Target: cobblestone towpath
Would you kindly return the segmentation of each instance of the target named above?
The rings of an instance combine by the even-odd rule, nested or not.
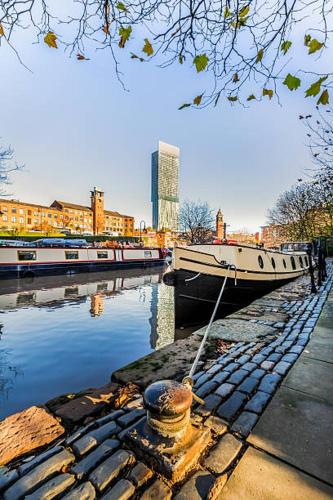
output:
[[[113,382],[99,389],[91,389],[78,395],[66,395],[49,402],[42,407],[31,407],[0,422],[0,495],[4,500],[29,499],[89,499],[100,498],[112,500],[141,499],[268,499],[333,499],[333,296],[332,291],[333,271],[331,262],[328,266],[328,277],[316,294],[310,294],[309,277],[303,277],[284,286],[224,320],[215,322],[212,335],[225,346],[223,352],[210,352],[195,377],[195,393],[205,400],[205,405],[195,405],[192,410],[192,419],[210,428],[212,439],[207,449],[185,479],[175,485],[156,473],[149,463],[137,457],[134,451],[126,446],[123,436],[146,414],[142,402],[142,392],[135,383],[123,384]]]

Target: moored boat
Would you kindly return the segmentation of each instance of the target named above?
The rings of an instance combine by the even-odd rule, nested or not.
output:
[[[225,289],[219,308],[219,317],[224,316],[246,305],[274,289],[302,275],[308,271],[310,262],[307,253],[303,251],[293,253],[266,249],[261,247],[236,244],[222,244],[218,245],[207,244],[185,247],[178,247],[174,248],[173,263],[171,269],[164,274],[164,283],[175,287],[176,327],[187,326],[209,317],[212,312],[225,277],[227,278]]]
[[[55,247],[51,246],[37,247],[39,246],[31,247],[5,246],[0,248],[0,279],[13,278],[20,278],[61,274],[71,274],[83,272],[105,271],[105,270],[147,267],[165,264],[165,249],[155,248],[102,248],[74,246],[66,247]]]

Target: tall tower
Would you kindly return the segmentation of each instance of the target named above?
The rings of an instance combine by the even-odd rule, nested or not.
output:
[[[223,215],[221,211],[221,209],[219,209],[216,216],[216,238],[220,240],[222,240],[224,235],[223,233],[224,231],[223,226],[224,224]]]
[[[152,175],[151,190],[152,212],[152,222],[155,230],[169,229],[173,231],[178,231],[179,203],[179,176],[180,154],[179,148],[159,141],[158,146],[158,150],[152,153]]]
[[[91,193],[91,209],[93,213],[93,231],[94,235],[102,234],[104,230],[104,194],[101,190],[94,186],[94,190]]]

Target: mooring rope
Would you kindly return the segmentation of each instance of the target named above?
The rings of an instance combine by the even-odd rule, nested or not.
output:
[[[185,282],[189,282],[194,280],[198,278],[201,274],[200,272],[198,273],[193,277],[185,279]]]
[[[203,350],[205,344],[207,339],[213,322],[219,305],[223,294],[228,277],[228,275],[231,265],[228,265],[227,269],[227,273],[225,276],[222,286],[211,317],[200,345],[195,358],[191,367],[188,377],[185,377],[184,382],[185,382],[189,379],[191,380],[196,369]]]

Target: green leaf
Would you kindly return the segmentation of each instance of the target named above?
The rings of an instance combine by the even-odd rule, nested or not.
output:
[[[258,64],[262,59],[264,54],[264,50],[263,48],[258,51],[255,63]]]
[[[311,40],[311,35],[307,34],[304,37],[304,45],[307,46],[308,46],[308,45]]]
[[[147,38],[144,39],[145,43],[144,46],[142,50],[145,54],[146,52],[147,56],[149,56],[153,55],[154,51],[154,50],[150,42]]]
[[[293,42],[286,40],[281,43],[280,49],[284,54],[285,56],[286,54],[290,48],[292,44],[292,43]]]
[[[305,94],[306,97],[313,96],[315,96],[320,92],[322,83],[329,77],[327,75],[326,77],[322,77],[311,85],[306,91]]]
[[[185,59],[185,57],[181,54],[179,54],[178,59],[180,64],[184,64],[183,63]]]
[[[239,17],[242,18],[244,18],[249,13],[250,7],[248,4],[247,6],[243,7],[239,13]]]
[[[292,90],[297,90],[301,83],[301,80],[298,78],[288,73],[287,77],[286,75],[284,82],[282,83],[287,86],[289,90],[294,91]]]
[[[191,103],[185,103],[181,105],[178,109],[178,110],[182,110],[183,109],[191,106]]]
[[[308,54],[310,54],[314,53],[319,50],[324,46],[324,43],[322,43],[315,39],[312,39],[307,45],[309,49]]]
[[[274,93],[273,90],[269,89],[263,88],[262,95],[264,96],[268,96],[271,101],[272,98]]]
[[[118,45],[120,48],[124,48],[126,43],[129,39],[132,32],[132,28],[133,27],[129,26],[126,28],[122,26],[119,29],[119,33],[120,39]]]
[[[229,9],[227,5],[224,10],[224,18],[226,19],[232,15],[232,13]]]
[[[252,94],[248,96],[247,101],[255,100],[256,98],[254,94]]]
[[[200,72],[204,70],[207,66],[209,60],[206,54],[196,55],[193,61],[194,65],[195,64],[197,72]]]
[[[325,89],[320,96],[317,102],[317,106],[318,105],[320,104],[325,105],[329,104],[329,94],[327,89]]]
[[[123,2],[119,2],[116,4],[116,8],[121,11],[127,12],[128,11],[124,3]]]
[[[141,61],[139,62],[144,62],[144,58],[141,57],[133,53],[131,53],[131,59],[137,59]]]
[[[193,100],[193,104],[197,105],[198,106],[200,105],[202,100],[203,94],[196,96]]]
[[[228,100],[232,102],[234,102],[238,100],[238,97],[236,96],[228,96]]]

